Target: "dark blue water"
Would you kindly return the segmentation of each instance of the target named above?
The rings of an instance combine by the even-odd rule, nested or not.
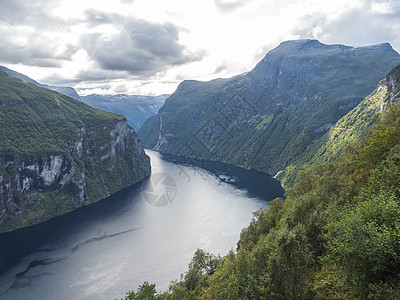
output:
[[[277,196],[282,196],[283,191],[278,182],[267,175],[223,164],[206,162],[201,168],[165,161],[159,153],[147,151],[151,158],[152,174],[150,178],[141,183],[94,204],[36,226],[0,235],[0,299],[112,299],[122,297],[126,291],[134,289],[144,281],[155,282],[159,289],[166,289],[170,281],[179,277],[180,273],[185,271],[190,260],[198,247],[214,253],[223,255],[236,246],[241,229],[248,225],[254,211],[267,206],[267,201]]]

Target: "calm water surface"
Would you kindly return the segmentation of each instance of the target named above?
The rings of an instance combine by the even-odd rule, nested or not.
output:
[[[282,195],[283,191],[278,182],[263,174],[234,167],[228,165],[208,163],[201,168],[184,165],[178,161],[173,162],[164,160],[161,155],[152,151],[146,151],[151,158],[152,174],[149,179],[102,201],[39,225],[10,233],[0,235],[0,299],[111,299],[123,297],[126,291],[134,289],[145,281],[156,283],[159,290],[165,290],[171,280],[176,279],[185,271],[196,249],[200,248],[214,253],[223,255],[236,246],[241,229],[248,225],[254,211],[267,206],[267,201]]]

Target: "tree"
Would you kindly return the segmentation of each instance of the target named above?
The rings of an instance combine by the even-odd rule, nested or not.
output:
[[[125,296],[124,300],[155,300],[160,299],[157,293],[155,286],[155,284],[150,284],[146,281],[138,288],[137,292],[131,291],[127,292],[126,296]]]

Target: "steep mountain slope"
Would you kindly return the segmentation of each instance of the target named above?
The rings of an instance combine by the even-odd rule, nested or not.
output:
[[[78,94],[74,88],[70,87],[66,87],[52,86],[44,84],[42,84],[39,86],[46,88],[47,88],[65,95],[69,97],[73,98],[77,100],[81,100],[81,98]]]
[[[334,162],[313,165],[299,175],[295,184],[286,190],[285,200],[278,198],[270,202],[267,209],[257,211],[248,227],[242,230],[236,251],[231,251],[222,258],[198,249],[184,274],[177,280],[172,281],[167,291],[157,294],[155,285],[145,282],[135,291],[127,293],[126,300],[143,298],[160,299],[400,299],[400,105],[395,103],[400,101],[400,64],[379,83],[378,88],[331,128],[330,134],[322,147],[326,151],[318,154]]]
[[[40,83],[23,74],[17,72],[0,65],[0,70],[6,73],[10,76],[24,80],[37,86],[46,88],[60,93],[85,103],[93,107],[112,112],[123,114],[127,119],[129,124],[136,130],[138,130],[143,122],[149,118],[157,114],[158,111],[170,95],[149,96],[133,95],[120,94],[116,95],[99,95],[95,94],[84,96],[79,95],[74,88],[70,87],[53,86]]]
[[[152,96],[130,95],[121,94],[117,95],[99,95],[94,94],[80,97],[81,101],[94,107],[104,110],[122,114],[127,118],[129,124],[136,130],[138,130],[143,122],[149,118],[157,114],[157,113],[162,106],[169,95]]]
[[[106,197],[147,177],[150,172],[149,158],[145,154],[134,132],[123,116],[95,109],[83,103],[53,91],[42,88],[0,72],[0,232],[7,231],[37,223]]]
[[[208,82],[184,81],[166,102],[157,115],[144,123],[138,134],[143,140],[145,147],[151,147],[163,152],[191,157],[222,161],[263,171],[273,174],[294,163],[306,149],[317,141],[343,116],[353,108],[376,87],[377,83],[400,61],[400,55],[387,44],[356,48],[340,45],[326,45],[314,40],[286,41],[269,52],[264,58],[251,72],[228,79],[219,79]]]
[[[42,87],[56,91],[70,97],[75,99],[80,100],[80,97],[77,93],[74,88],[70,87],[66,87],[52,86],[40,83],[23,74],[17,72],[13,70],[7,68],[3,66],[0,66],[0,71],[2,71],[6,73],[10,76],[21,79],[25,81],[33,84],[37,86]]]
[[[356,107],[343,117],[321,138],[304,151],[294,163],[288,166],[280,173],[278,177],[284,185],[288,186],[292,185],[299,170],[303,170],[313,165],[326,162],[334,163],[338,161],[346,146],[362,139],[368,132],[375,125],[379,122],[382,112],[393,103],[399,102],[400,98],[400,65],[397,65],[378,85],[374,91],[360,102]]]

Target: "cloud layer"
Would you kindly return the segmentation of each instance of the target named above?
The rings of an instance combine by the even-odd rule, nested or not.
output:
[[[121,0],[117,1],[89,0],[72,1],[68,0],[0,0],[0,64],[16,70],[42,82],[57,85],[71,85],[86,92],[92,89],[107,92],[126,91],[130,93],[171,93],[182,79],[210,80],[216,76],[229,77],[250,70],[270,50],[285,39],[315,38],[324,43],[336,43],[358,46],[386,42],[390,42],[395,50],[400,50],[400,0],[340,0],[330,1],[308,0],[210,0],[198,1],[172,0]],[[110,87],[106,89],[99,88],[105,85]]]
[[[181,65],[200,60],[203,58],[203,53],[192,53],[179,43],[179,28],[173,24],[168,22],[161,24],[138,19],[130,19],[119,24],[118,31],[114,34],[108,35],[100,33],[94,33],[83,35],[81,41],[80,46],[85,49],[89,56],[105,70],[126,71],[133,76],[148,77],[152,76],[171,67]],[[121,23],[122,17],[113,16],[109,16],[103,13],[94,15],[89,13],[89,22],[109,23],[116,18]]]
[[[301,37],[311,37],[334,43],[340,38],[340,43],[351,45],[367,45],[387,41],[399,46],[396,42],[399,38],[400,12],[400,3],[392,1],[380,0],[382,1],[366,1],[360,6],[348,9],[333,16],[326,12],[318,12],[300,17],[298,24],[294,27],[292,32]]]
[[[21,65],[52,69],[53,73],[43,78],[51,83],[76,83],[111,80],[125,78],[149,78],[161,72],[165,72],[174,67],[201,60],[205,55],[206,51],[192,51],[180,43],[179,36],[182,29],[171,22],[154,22],[128,15],[107,12],[91,8],[85,9],[81,17],[64,18],[53,13],[57,10],[62,10],[57,1],[48,1],[42,0],[32,1],[29,5],[22,0],[1,0],[0,5],[0,10],[2,14],[0,21],[0,33],[2,40],[0,47],[0,64]],[[86,54],[86,65],[80,65],[71,78],[55,69],[61,69],[67,62],[72,62],[74,55],[83,50]],[[125,5],[131,5],[134,1],[120,1]]]

